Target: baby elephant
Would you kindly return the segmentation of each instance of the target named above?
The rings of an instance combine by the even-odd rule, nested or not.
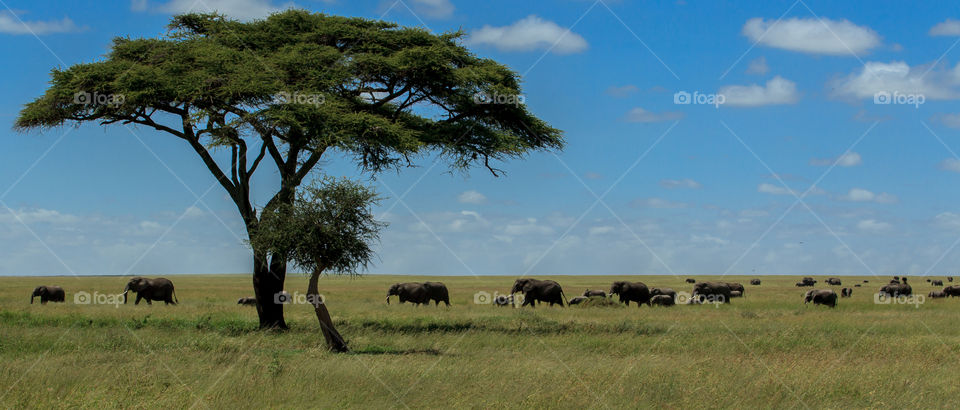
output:
[[[587,297],[598,296],[602,297],[606,297],[606,293],[602,290],[593,290],[587,289],[583,294],[582,296]]]
[[[826,289],[828,290],[811,290],[806,293],[804,303],[812,302],[816,305],[825,305],[832,308],[836,306],[838,297],[836,293],[832,290]]]
[[[650,300],[651,305],[660,306],[671,306],[675,305],[675,301],[674,297],[667,295],[655,295]]]
[[[578,296],[573,298],[568,301],[568,305],[577,305],[583,303],[583,302],[588,300],[589,298],[585,296]]]
[[[40,297],[41,304],[45,304],[48,302],[65,302],[65,291],[59,286],[37,286],[32,294],[30,302],[32,305],[35,297]]]
[[[241,305],[254,306],[255,306],[257,302],[255,297],[241,297],[240,299],[239,297],[237,304]]]

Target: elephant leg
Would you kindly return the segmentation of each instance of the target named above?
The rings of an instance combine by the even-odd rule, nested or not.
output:
[[[139,292],[135,301],[135,305],[138,305],[140,302],[142,298],[141,294]]]

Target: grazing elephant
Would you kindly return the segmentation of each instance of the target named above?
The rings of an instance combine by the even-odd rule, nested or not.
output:
[[[852,289],[850,288],[842,288],[841,291],[841,297],[851,297],[852,295]]]
[[[686,281],[686,283],[690,283],[692,284],[696,283],[696,280],[692,278],[687,278]]]
[[[137,306],[142,299],[146,300],[147,304],[152,305],[151,301],[163,301],[167,305],[172,304],[176,305],[178,301],[175,295],[174,286],[170,280],[163,278],[152,279],[140,277],[132,277],[124,289],[124,303],[127,304],[127,294],[130,290],[138,294],[135,303]]]
[[[723,282],[702,282],[695,284],[692,294],[695,300],[698,296],[706,297],[710,302],[730,303],[732,289],[731,289],[730,284]]]
[[[832,308],[837,306],[837,294],[833,290],[827,289],[825,290],[811,290],[806,293],[804,300],[804,304],[812,302],[816,305],[826,305]]]
[[[956,296],[960,296],[960,285],[954,285],[952,286],[948,286],[943,289],[943,293],[947,296],[952,297]]]
[[[664,295],[668,296],[676,300],[677,292],[670,288],[659,288],[655,287],[650,290],[651,297],[655,296]]]
[[[389,287],[385,302],[389,305],[390,297],[396,295],[401,303],[410,302],[419,305],[424,304],[428,305],[433,300],[437,306],[441,301],[450,307],[448,291],[446,287],[443,283],[435,282],[409,282],[407,283],[397,283]]]
[[[726,283],[730,286],[731,291],[738,291],[740,295],[736,297],[742,297],[745,292],[745,289],[743,285],[739,283],[728,283],[730,282]]]
[[[751,286],[752,285],[758,286],[761,285],[761,280],[759,279],[751,279],[750,282]]]
[[[675,305],[675,298],[670,296],[661,294],[662,295],[656,295],[650,298],[650,302],[651,306],[671,306]]]
[[[827,284],[835,286],[839,286],[843,284],[839,278],[828,278],[826,281]]]
[[[34,298],[40,296],[41,304],[45,304],[48,302],[65,302],[65,291],[59,286],[37,286],[34,290],[31,296],[30,304],[33,304]]]
[[[648,287],[642,282],[634,282],[618,281],[613,283],[609,292],[611,296],[617,294],[619,297],[620,302],[626,304],[628,307],[630,302],[636,302],[639,308],[643,304],[650,306],[651,293]]]
[[[564,305],[565,296],[560,285],[556,281],[550,280],[524,279],[517,279],[514,284],[510,293],[513,294],[520,292],[524,295],[524,301],[521,307],[529,305],[535,307],[538,302],[548,303],[552,306],[558,303],[562,308]]]
[[[931,285],[936,286],[944,286],[944,285],[942,280],[932,280],[931,283]]]
[[[930,291],[927,296],[930,298],[943,298],[947,297],[947,294],[943,291]]]
[[[569,306],[570,305],[577,305],[584,302],[588,300],[589,298],[585,296],[576,296],[568,301]]]
[[[802,286],[814,286],[817,282],[817,280],[816,280],[811,277],[804,277],[800,282],[805,284]]]
[[[583,294],[582,296],[587,297],[595,296],[606,297],[606,292],[605,292],[601,290],[593,290],[587,289]]]
[[[497,294],[493,300],[493,304],[499,307],[510,306],[514,305],[514,295],[501,295]]]
[[[256,298],[254,297],[241,297],[240,299],[239,297],[237,304],[242,305],[251,306],[255,306],[256,304]]]
[[[912,287],[908,284],[906,278],[902,278],[902,283],[898,281],[896,282],[892,282],[889,284],[884,286],[880,289],[880,293],[885,295],[894,297],[903,296],[910,296],[912,293]]]

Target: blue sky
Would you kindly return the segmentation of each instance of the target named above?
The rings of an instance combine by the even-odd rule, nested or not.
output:
[[[946,274],[960,264],[960,195],[954,187],[960,186],[960,106],[960,16],[952,5],[885,2],[772,1],[768,2],[500,1],[472,2],[453,0],[357,1],[182,0],[38,2],[2,0],[0,10],[0,50],[6,58],[1,66],[0,127],[0,275],[238,273],[251,270],[240,218],[223,192],[189,148],[180,141],[149,130],[91,126],[18,134],[10,129],[20,107],[43,92],[51,67],[93,61],[103,55],[114,36],[149,37],[161,36],[172,13],[215,9],[238,19],[257,18],[292,5],[326,13],[382,19],[441,32],[462,29],[466,45],[479,55],[499,60],[523,75],[525,102],[531,111],[566,133],[568,147],[558,155],[544,153],[498,166],[508,173],[499,179],[479,168],[468,175],[452,174],[432,157],[420,158],[417,167],[369,180],[386,198],[377,212],[391,224],[384,233],[373,273],[458,275],[629,274]],[[332,155],[322,166],[326,173],[364,178],[350,162]],[[265,173],[254,187],[257,201],[264,202],[276,177]],[[687,97],[718,104],[680,103]]]

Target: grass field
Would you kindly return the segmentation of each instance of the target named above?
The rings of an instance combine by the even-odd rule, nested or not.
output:
[[[886,278],[874,278],[834,309],[801,303],[806,288],[793,287],[798,277],[764,277],[762,286],[747,286],[745,297],[725,306],[617,307],[509,309],[473,303],[477,290],[507,292],[513,277],[432,277],[448,284],[453,307],[384,304],[385,289],[394,282],[424,280],[420,277],[365,276],[358,278],[323,278],[320,285],[338,327],[354,352],[347,354],[327,353],[311,307],[302,304],[286,307],[290,332],[258,332],[255,308],[236,305],[237,297],[252,295],[250,276],[172,276],[180,302],[179,306],[113,305],[74,305],[75,292],[119,293],[127,281],[121,277],[0,277],[0,407],[187,408],[471,407],[600,408],[642,407],[777,408],[954,407],[960,391],[956,370],[960,339],[960,299],[927,300],[922,305],[874,304],[873,294]],[[556,276],[570,298],[589,288],[607,289],[613,280],[631,280],[688,291],[692,287],[676,277]],[[58,284],[67,290],[67,304],[29,305],[30,291],[39,284]],[[290,275],[287,290],[304,292],[306,277]],[[912,280],[915,292],[925,294],[934,288],[917,277]],[[746,284],[750,278],[730,276],[723,279]],[[844,277],[846,287],[865,278]]]

